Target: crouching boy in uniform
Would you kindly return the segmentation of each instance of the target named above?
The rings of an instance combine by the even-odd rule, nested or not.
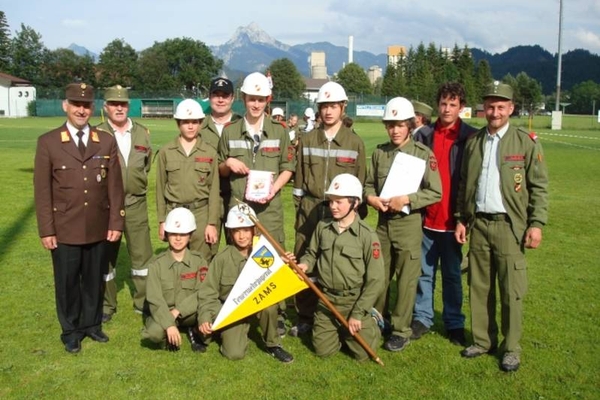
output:
[[[206,348],[200,340],[199,333],[195,328],[197,324],[197,292],[208,269],[206,260],[198,253],[188,249],[191,235],[196,229],[196,222],[193,213],[185,208],[174,208],[166,217],[164,229],[169,245],[169,249],[155,257],[150,263],[147,284],[146,300],[149,306],[150,314],[142,331],[142,337],[156,343],[162,343],[166,340],[166,348],[171,351],[178,351],[183,341],[179,329],[186,326],[188,337],[191,343],[193,351],[205,352]]]
[[[335,354],[340,348],[343,340],[358,361],[368,360],[368,353],[351,337],[358,332],[372,348],[378,347],[381,334],[378,325],[370,314],[376,300],[384,289],[384,272],[379,240],[375,232],[366,223],[361,220],[356,211],[362,199],[363,188],[358,178],[350,174],[345,173],[336,176],[325,193],[333,219],[320,222],[317,226],[305,253],[301,258],[298,267],[305,271],[312,272],[316,268],[318,283],[325,295],[349,322],[349,332],[338,322],[333,314],[323,303],[319,301],[313,327],[313,345],[318,356],[325,357]],[[288,258],[294,258],[288,252]]]
[[[212,260],[206,279],[202,285],[198,294],[198,320],[200,332],[208,338],[213,333],[212,324],[230,293],[237,279],[251,254],[255,232],[254,223],[244,211],[246,207],[255,218],[257,216],[250,207],[243,205],[233,207],[228,213],[225,227],[229,236],[228,240],[231,244],[218,253]],[[268,353],[283,363],[291,363],[294,357],[282,348],[282,340],[277,331],[278,305],[273,305],[256,314],[259,319],[259,323],[267,349]],[[220,331],[221,341],[221,354],[231,360],[238,360],[244,358],[248,345],[248,335],[251,317],[247,317],[228,326]]]

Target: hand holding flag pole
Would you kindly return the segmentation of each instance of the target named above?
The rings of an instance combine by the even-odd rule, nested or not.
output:
[[[334,315],[343,326],[350,332],[348,321],[336,308],[323,293],[298,266],[294,260],[289,260],[288,264],[304,281],[309,287]],[[253,221],[256,227],[261,233],[271,244],[279,254],[280,256],[285,257],[285,250],[270,234],[255,216],[250,213],[248,206],[240,201],[236,197],[240,210],[243,212]],[[358,332],[353,335],[354,338],[375,362],[384,367],[384,364],[377,354],[375,353]]]

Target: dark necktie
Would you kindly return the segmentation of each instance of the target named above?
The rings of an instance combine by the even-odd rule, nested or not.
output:
[[[82,157],[85,155],[86,146],[85,145],[83,142],[83,137],[84,133],[83,131],[79,131],[78,130],[77,135],[79,139],[78,144],[78,148]]]

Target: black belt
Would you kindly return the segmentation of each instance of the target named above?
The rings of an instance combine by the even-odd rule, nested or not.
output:
[[[488,213],[478,212],[475,214],[476,218],[485,219],[491,221],[509,221],[509,219],[508,214],[504,213]]]
[[[360,292],[360,288],[351,289],[345,290],[339,290],[323,287],[321,288],[323,292],[337,296],[354,296],[359,294]]]
[[[180,207],[192,210],[199,208],[206,205],[209,202],[206,200],[202,200],[191,203],[184,204],[182,203],[175,203],[171,202],[167,203],[173,208],[177,208]]]

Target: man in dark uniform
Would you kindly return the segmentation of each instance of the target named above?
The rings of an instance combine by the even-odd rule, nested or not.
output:
[[[118,84],[107,89],[104,95],[105,102],[104,108],[107,118],[105,122],[97,126],[97,129],[108,133],[115,137],[119,151],[119,162],[121,166],[125,195],[125,203],[126,213],[124,234],[126,238],[127,249],[131,262],[131,276],[135,289],[133,296],[133,307],[136,312],[142,313],[145,299],[148,270],[146,265],[153,253],[150,237],[146,194],[148,190],[148,174],[150,170],[152,153],[149,130],[142,125],[128,118],[129,106],[129,98],[127,89]],[[116,264],[120,246],[120,240],[108,246],[109,269],[105,277],[106,284],[103,309],[103,322],[108,322],[117,310]]]
[[[68,119],[64,125],[39,137],[35,156],[34,179],[35,200],[39,234],[44,248],[52,252],[57,313],[62,329],[61,338],[67,352],[76,353],[81,349],[81,341],[86,335],[97,342],[108,342],[108,337],[101,328],[103,290],[103,274],[107,272],[106,241],[115,242],[120,239],[124,224],[124,195],[116,141],[110,134],[91,128],[88,122],[93,112],[94,93],[92,87],[84,83],[68,84],[63,107]]]
[[[500,368],[507,373],[519,369],[521,348],[519,343],[522,333],[523,300],[527,290],[526,264],[524,254],[525,248],[536,249],[541,243],[543,226],[547,223],[548,191],[548,174],[541,146],[535,134],[509,124],[509,118],[514,110],[512,86],[495,81],[488,86],[484,99],[484,109],[488,125],[468,140],[465,146],[458,192],[455,237],[460,244],[465,243],[470,231],[469,262],[469,276],[471,319],[474,344],[460,352],[463,357],[472,358],[495,351],[498,346],[498,326],[496,322],[496,280],[498,284],[501,307],[501,332],[504,338],[498,347],[503,354]]]

